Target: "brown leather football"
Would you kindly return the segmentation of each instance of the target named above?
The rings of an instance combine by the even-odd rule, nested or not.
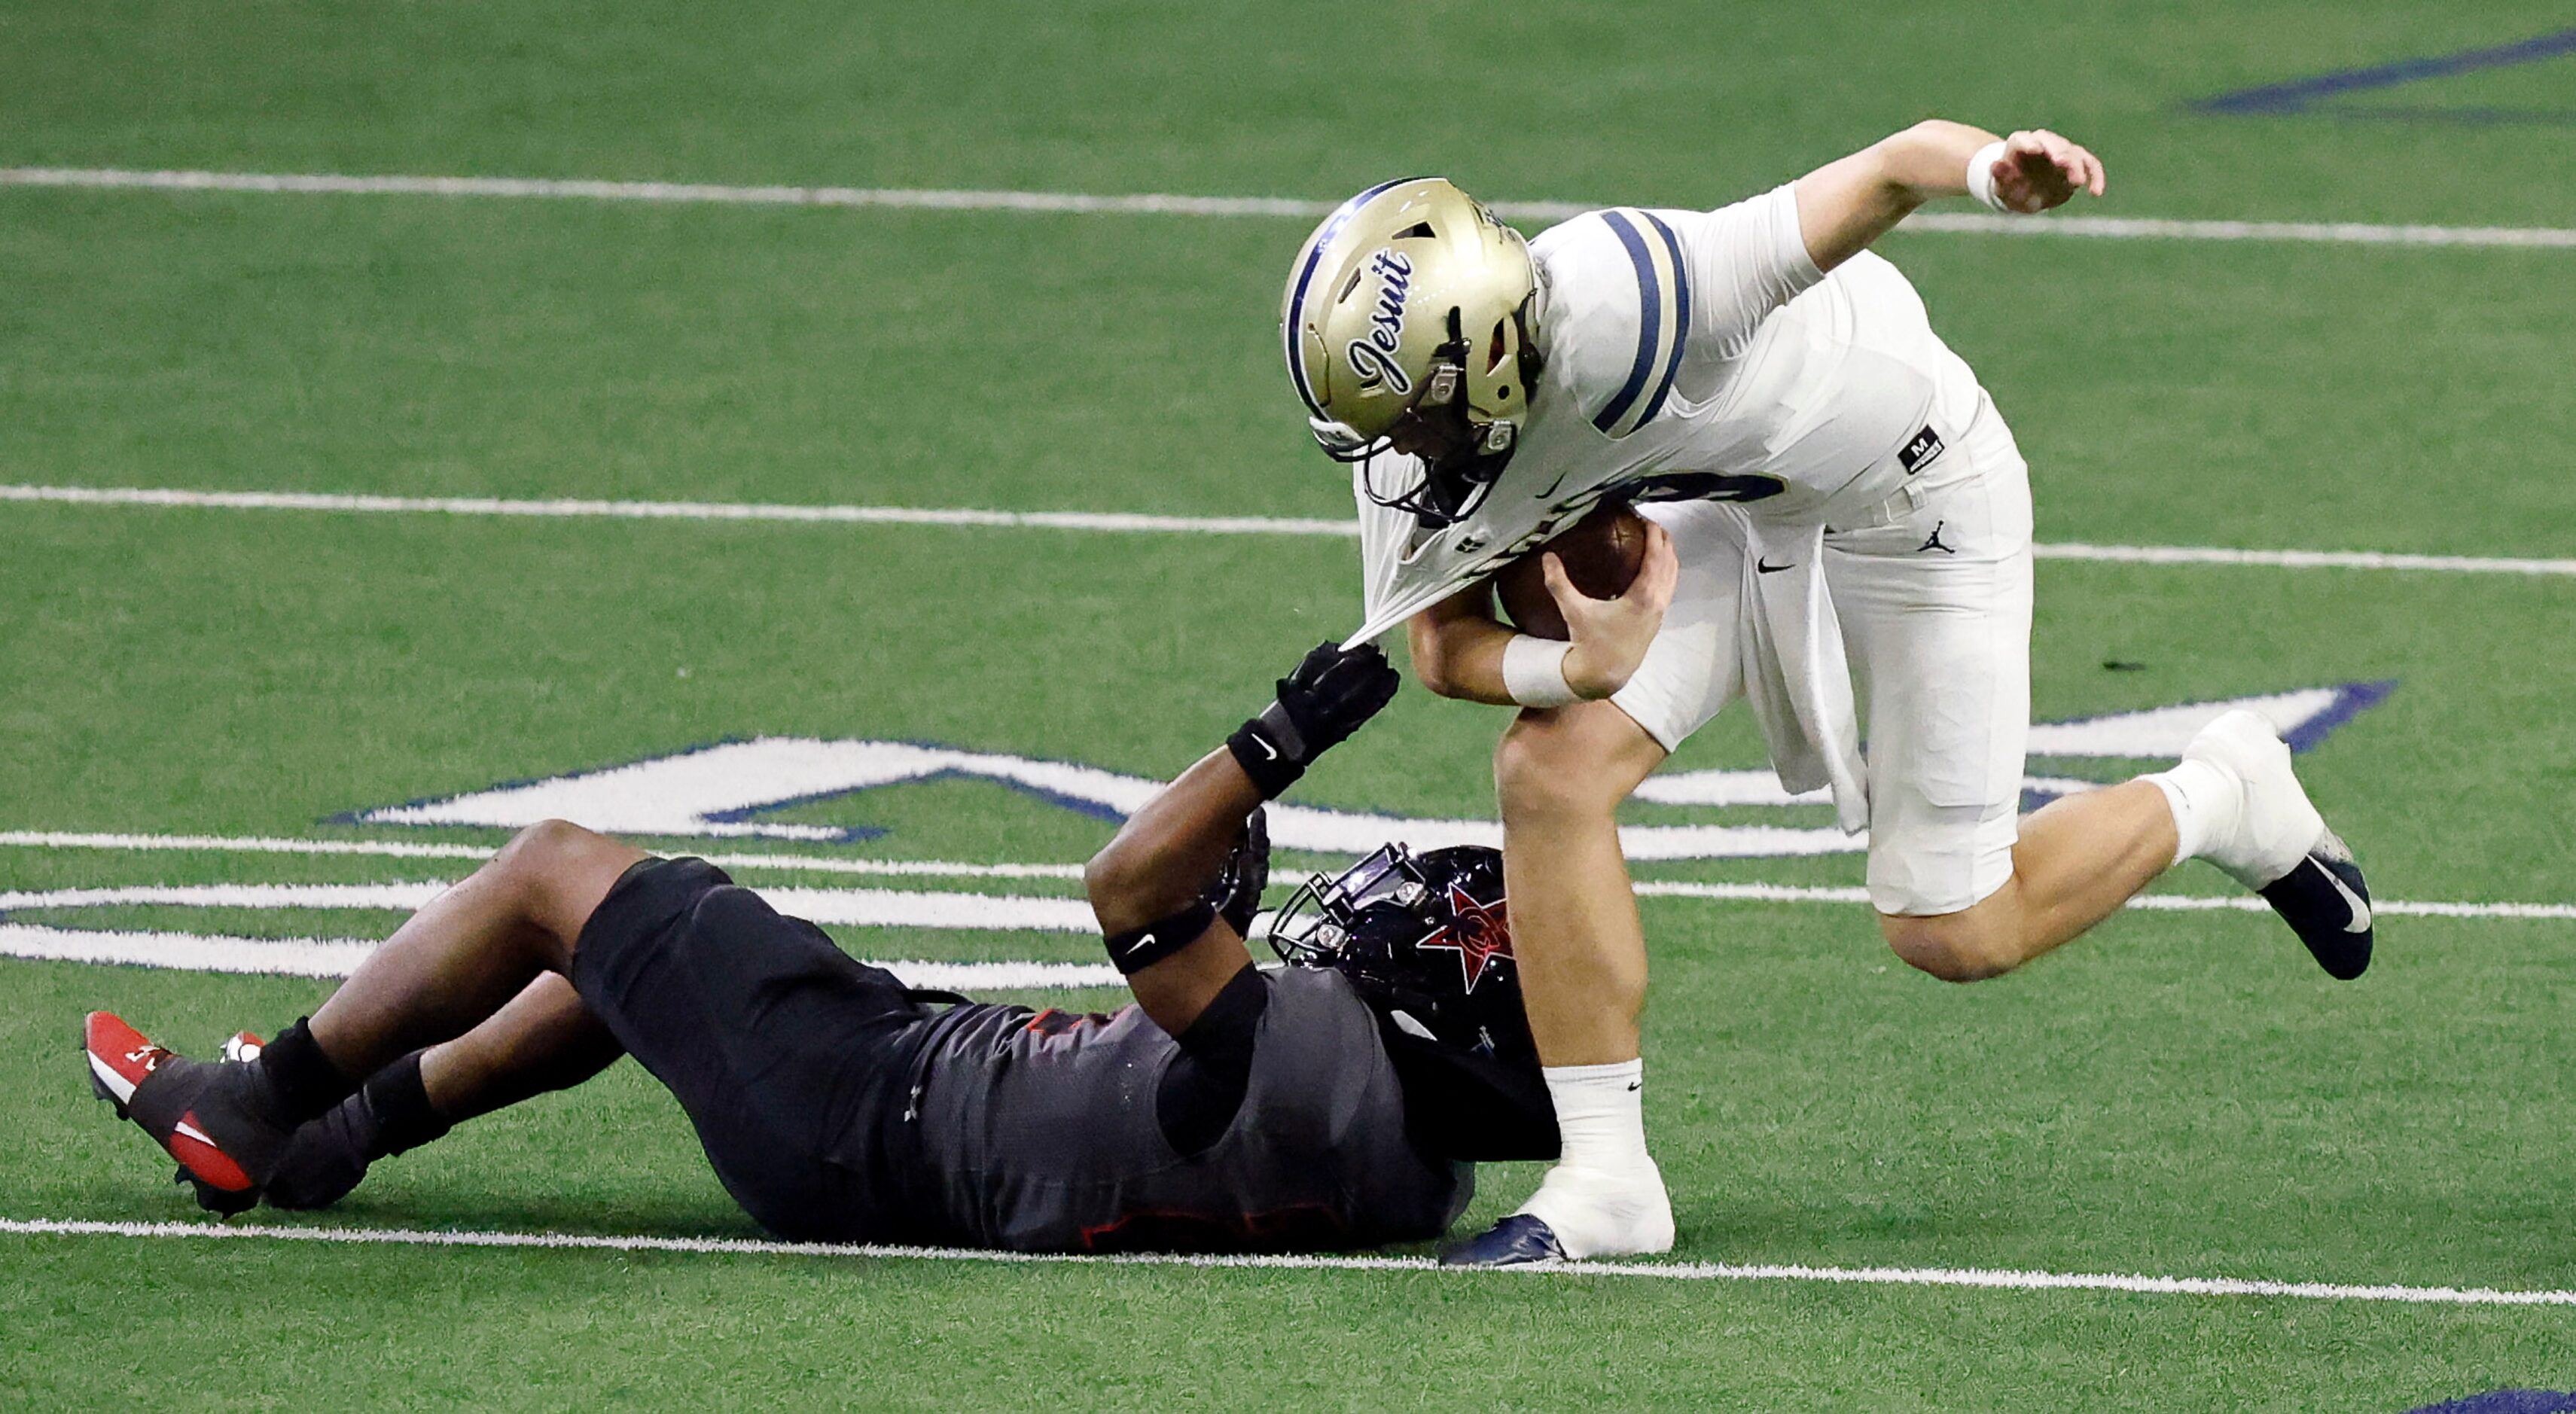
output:
[[[1515,629],[1533,636],[1563,640],[1569,631],[1546,585],[1541,555],[1552,552],[1559,556],[1574,587],[1592,598],[1612,598],[1624,593],[1642,568],[1646,543],[1646,521],[1624,504],[1598,508],[1572,527],[1493,575],[1503,611]]]

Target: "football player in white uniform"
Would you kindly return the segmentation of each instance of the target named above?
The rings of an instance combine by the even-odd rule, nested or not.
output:
[[[2182,858],[2206,857],[2265,894],[2334,976],[2356,976],[2369,958],[2371,923],[2360,871],[2310,803],[2271,724],[2247,712],[2220,718],[2172,770],[2061,800],[2021,820],[2032,574],[2028,477],[2010,431],[1969,367],[1935,336],[1915,289],[1867,246],[1927,200],[1967,194],[1998,210],[2031,215],[2105,188],[2097,158],[2061,136],[1927,121],[1770,192],[1712,212],[1619,208],[1584,214],[1527,241],[1443,179],[1400,179],[1361,192],[1323,222],[1292,264],[1282,317],[1288,365],[1320,444],[1352,468],[1362,527],[1367,639],[1406,624],[1417,675],[1441,695],[1521,707],[1495,754],[1511,906],[1531,1021],[1565,1138],[1562,1157],[1528,1205],[1459,1255],[1499,1263],[1668,1249],[1671,1205],[1642,1137],[1639,1029],[1647,956],[1613,816],[1618,803],[1681,742],[1737,695],[1749,699],[1785,787],[1830,790],[1845,830],[1870,830],[1867,885],[1888,944],[1911,965],[1954,982],[1996,976],[2082,933]],[[1571,631],[1566,642],[1520,635],[1497,620],[1487,576],[1605,502],[1633,502],[1650,521],[1647,579],[1673,588],[1669,609],[1582,596],[1552,563],[1547,578]]]

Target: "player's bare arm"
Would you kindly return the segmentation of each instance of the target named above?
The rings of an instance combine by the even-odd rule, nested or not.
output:
[[[1263,802],[1262,794],[1228,750],[1220,747],[1193,765],[1128,820],[1111,842],[1090,860],[1083,873],[1086,889],[1103,933],[1114,938],[1151,929],[1157,921],[1190,913],[1245,831],[1247,818]],[[1236,930],[1211,910],[1202,932],[1176,952],[1129,975],[1129,987],[1148,1016],[1171,1035],[1182,1034],[1252,958]]]
[[[1228,872],[1229,858],[1247,845],[1248,818],[1383,707],[1399,685],[1398,675],[1374,644],[1350,650],[1326,643],[1311,651],[1277,687],[1274,702],[1151,799],[1086,866],[1084,881],[1110,953],[1147,1016],[1170,1035],[1180,1036],[1251,961],[1237,922],[1209,895],[1212,883]]]
[[[2010,211],[2031,215],[2063,205],[2081,191],[2100,197],[2107,187],[2102,162],[2084,148],[2047,129],[2018,131],[2002,138],[1971,125],[1929,119],[1806,175],[1794,184],[1801,229],[1810,255],[1819,269],[1829,271],[1867,247],[1925,203],[1938,198],[1970,194],[1970,162],[1999,141],[1985,173],[1996,201]]]
[[[1557,553],[1541,555],[1546,588],[1565,624],[1569,645],[1562,663],[1566,683],[1578,700],[1597,700],[1615,694],[1635,672],[1663,621],[1677,579],[1678,564],[1667,532],[1651,521],[1645,523],[1645,551],[1636,579],[1617,596],[1593,597],[1575,585]],[[1446,697],[1499,705],[1515,704],[1503,666],[1516,632],[1496,619],[1492,587],[1481,582],[1424,611],[1408,623],[1408,639],[1418,674],[1431,691]]]

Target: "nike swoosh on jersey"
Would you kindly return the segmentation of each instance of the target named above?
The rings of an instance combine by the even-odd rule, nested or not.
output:
[[[1785,571],[1795,567],[1794,561],[1787,564],[1773,565],[1764,560],[1757,558],[1756,570],[1758,574],[1769,574]]]

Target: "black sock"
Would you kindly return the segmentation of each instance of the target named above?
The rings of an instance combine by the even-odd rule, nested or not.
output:
[[[370,1159],[396,1155],[441,1137],[453,1126],[436,1109],[427,1094],[420,1069],[423,1052],[415,1051],[384,1067],[363,1086],[364,1102],[379,1130],[368,1145]]]
[[[290,1129],[329,1112],[358,1087],[344,1076],[313,1040],[308,1027],[309,1018],[300,1018],[264,1046],[257,1061],[281,1122]]]

